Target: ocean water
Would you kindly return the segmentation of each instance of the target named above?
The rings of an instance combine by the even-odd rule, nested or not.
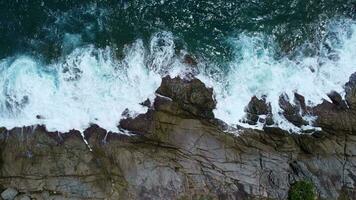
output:
[[[105,1],[49,1],[30,0],[26,1],[0,1],[0,125],[9,128],[42,124],[49,130],[64,132],[74,129],[82,131],[90,125],[94,123],[110,131],[118,132],[118,121],[128,113],[131,117],[148,110],[139,104],[148,98],[152,100],[163,76],[184,76],[194,70],[196,76],[208,86],[213,88],[217,104],[215,116],[231,125],[250,126],[242,122],[245,116],[244,110],[252,96],[265,97],[272,104],[275,126],[298,132],[299,128],[286,121],[280,114],[278,99],[282,93],[292,97],[294,92],[304,95],[309,105],[316,105],[324,99],[328,100],[327,93],[334,90],[343,94],[343,86],[351,74],[356,71],[356,6],[355,2],[345,0],[341,1],[280,0],[268,1],[195,1],[191,0],[131,1],[127,0]],[[182,62],[185,54],[193,55],[199,64],[193,69]],[[312,121],[314,116],[305,116],[306,120]],[[257,125],[252,128],[262,128]]]

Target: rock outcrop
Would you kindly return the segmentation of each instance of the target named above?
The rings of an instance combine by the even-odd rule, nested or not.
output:
[[[49,133],[42,127],[27,127],[1,131],[0,140],[0,184],[2,191],[12,187],[18,193],[16,198],[52,199],[205,199],[287,199],[290,185],[299,180],[308,180],[315,184],[319,199],[356,199],[356,89],[353,75],[346,87],[346,99],[348,107],[342,109],[334,103],[325,102],[309,111],[318,115],[317,125],[323,130],[307,135],[292,134],[275,127],[265,127],[263,131],[242,128],[235,134],[224,132],[222,123],[215,119],[212,111],[215,107],[212,90],[207,88],[198,79],[191,80],[164,78],[161,86],[157,91],[157,97],[147,113],[140,115],[134,119],[128,118],[120,122],[120,127],[130,131],[134,136],[125,136],[107,132],[99,127],[94,125],[87,129],[82,136],[79,132],[73,131],[69,133]],[[257,110],[251,105],[250,110],[257,114]],[[264,107],[260,101],[255,100],[258,104]]]
[[[246,113],[247,123],[251,125],[256,125],[258,122],[261,123],[268,125],[270,125],[274,124],[273,119],[270,103],[267,103],[265,97],[263,97],[260,99],[255,96],[251,98],[251,99],[245,110]],[[262,115],[265,118],[261,118]]]
[[[306,110],[304,99],[301,95],[297,94],[295,94],[295,98],[294,99],[295,105],[293,105],[290,101],[289,97],[285,94],[279,97],[279,104],[281,108],[283,111],[282,113],[285,118],[294,125],[298,127],[308,125],[308,122],[305,121],[302,116],[305,114]]]
[[[213,89],[205,87],[204,83],[197,79],[188,80],[177,77],[172,79],[168,76],[162,79],[162,83],[156,92],[162,98],[166,97],[174,103],[176,107],[189,114],[195,116],[199,118],[205,118],[210,119],[214,118],[213,109],[215,109],[216,103],[213,97]],[[156,102],[157,107],[161,106],[158,102]]]

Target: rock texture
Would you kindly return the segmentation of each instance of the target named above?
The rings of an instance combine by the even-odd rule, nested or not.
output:
[[[213,117],[212,111],[215,107],[211,89],[207,89],[199,80],[189,80],[164,78],[161,86],[157,91],[157,97],[147,113],[141,115],[134,119],[129,118],[120,122],[120,127],[131,131],[135,136],[125,136],[107,132],[99,127],[94,125],[87,129],[83,135],[75,131],[68,133],[49,133],[42,127],[27,127],[1,131],[0,140],[0,184],[2,189],[13,188],[19,192],[16,198],[51,199],[215,199],[287,199],[289,186],[297,180],[309,180],[316,186],[319,199],[356,199],[356,91],[354,75],[346,85],[346,96],[347,108],[326,101],[309,111],[318,115],[317,125],[322,127],[322,131],[307,135],[291,134],[277,128],[266,127],[263,131],[242,129],[236,134],[224,132],[225,125]],[[257,114],[258,110],[251,105],[250,109]],[[264,107],[263,102],[255,100],[260,106]],[[263,112],[268,114],[268,105]],[[84,137],[88,143],[83,142]]]
[[[12,200],[17,196],[18,192],[18,191],[13,188],[8,188],[2,192],[1,195],[2,199],[7,200]]]
[[[271,125],[274,124],[273,119],[270,103],[267,103],[265,97],[263,97],[260,99],[259,99],[255,96],[251,98],[251,99],[245,110],[246,113],[247,123],[251,125],[256,125],[258,122],[263,123],[267,125]],[[264,118],[259,117],[261,116],[264,116]]]

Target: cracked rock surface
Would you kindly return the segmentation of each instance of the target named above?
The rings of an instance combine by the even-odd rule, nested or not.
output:
[[[84,132],[84,137],[89,144],[83,143],[83,137],[76,131],[65,133],[49,133],[42,126],[19,128],[8,130],[2,129],[0,137],[0,184],[2,191],[11,188],[18,192],[15,198],[50,199],[222,199],[287,199],[289,189],[291,184],[299,180],[309,180],[316,186],[318,199],[356,199],[356,105],[356,86],[355,76],[351,76],[350,81],[346,85],[346,100],[348,107],[338,105],[327,101],[309,110],[318,116],[316,123],[323,130],[309,134],[292,134],[277,128],[265,127],[263,131],[248,129],[241,129],[238,135],[224,132],[225,124],[213,118],[212,113],[216,103],[212,96],[212,90],[206,88],[198,79],[186,80],[165,78],[157,92],[157,97],[148,112],[133,119],[129,118],[120,122],[122,128],[132,131],[133,136],[125,136],[109,133],[94,124]]]

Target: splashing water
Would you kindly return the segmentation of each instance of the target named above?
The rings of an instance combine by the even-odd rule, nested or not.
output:
[[[241,35],[237,38],[230,39],[231,44],[236,50],[236,56],[233,62],[229,63],[229,69],[227,74],[221,79],[216,80],[213,76],[205,75],[200,75],[199,77],[214,88],[217,101],[217,108],[215,111],[215,116],[230,124],[238,124],[246,127],[247,125],[241,122],[245,115],[244,109],[253,96],[261,97],[266,95],[267,101],[271,103],[274,120],[278,126],[287,130],[291,130],[298,131],[298,128],[286,121],[281,114],[281,110],[278,103],[280,95],[285,94],[292,98],[295,92],[303,95],[310,106],[321,103],[322,99],[328,100],[327,93],[333,90],[344,94],[343,86],[348,80],[350,75],[356,71],[356,24],[352,21],[347,20],[340,22],[330,22],[328,30],[316,56],[306,56],[301,54],[295,58],[291,59],[287,57],[276,58],[276,46],[271,39],[262,35],[254,36]],[[306,120],[310,120],[311,116],[306,116]]]
[[[128,108],[132,117],[148,110],[139,104],[149,98],[154,98],[154,93],[161,81],[161,75],[158,73],[166,59],[173,59],[169,56],[173,46],[161,46],[150,54],[144,49],[143,41],[139,40],[124,50],[125,58],[120,61],[114,58],[114,54],[109,48],[103,49],[96,49],[92,46],[76,49],[62,61],[51,65],[44,66],[34,58],[23,56],[5,59],[0,62],[0,87],[2,91],[0,98],[0,125],[9,128],[39,124],[44,124],[48,130],[64,132],[74,129],[82,131],[92,123],[96,124],[108,130],[118,132],[117,123],[122,117],[122,113]],[[150,66],[155,66],[156,70],[148,70],[145,57],[155,57],[150,61]],[[161,58],[162,54],[166,54],[168,58]],[[164,41],[172,43],[168,37]],[[151,48],[156,49],[155,44],[151,44]],[[158,39],[154,36],[153,41]]]
[[[122,117],[124,110],[129,109],[131,117],[148,110],[139,104],[148,98],[153,99],[155,90],[159,87],[162,76],[167,75],[175,76],[190,73],[176,53],[175,39],[172,33],[163,31],[153,35],[146,49],[143,40],[138,40],[123,49],[124,58],[119,60],[113,50],[109,47],[102,49],[89,45],[74,48],[65,44],[69,52],[57,62],[50,64],[44,64],[34,57],[26,56],[9,57],[0,61],[0,125],[9,128],[42,124],[50,131],[57,131],[64,132],[74,129],[82,131],[93,123],[111,131],[118,131],[117,124]],[[279,114],[280,110],[278,103],[279,96],[284,93],[292,97],[294,92],[304,95],[309,105],[315,105],[328,98],[326,94],[332,90],[343,93],[343,85],[352,73],[356,71],[356,24],[350,20],[345,20],[341,22],[331,22],[321,42],[316,54],[311,56],[301,53],[289,59],[287,56],[277,57],[278,48],[273,38],[262,34],[241,34],[237,37],[232,37],[228,40],[235,53],[234,59],[226,64],[224,69],[207,61],[199,64],[200,72],[196,77],[214,89],[217,106],[215,116],[230,124],[248,126],[240,121],[246,116],[244,111],[252,96],[266,96],[268,101],[272,105],[274,120],[280,128],[298,130]],[[66,35],[65,40],[80,43],[80,37],[73,35]],[[210,74],[207,69],[216,69],[220,75]],[[303,52],[302,48],[298,51]]]

